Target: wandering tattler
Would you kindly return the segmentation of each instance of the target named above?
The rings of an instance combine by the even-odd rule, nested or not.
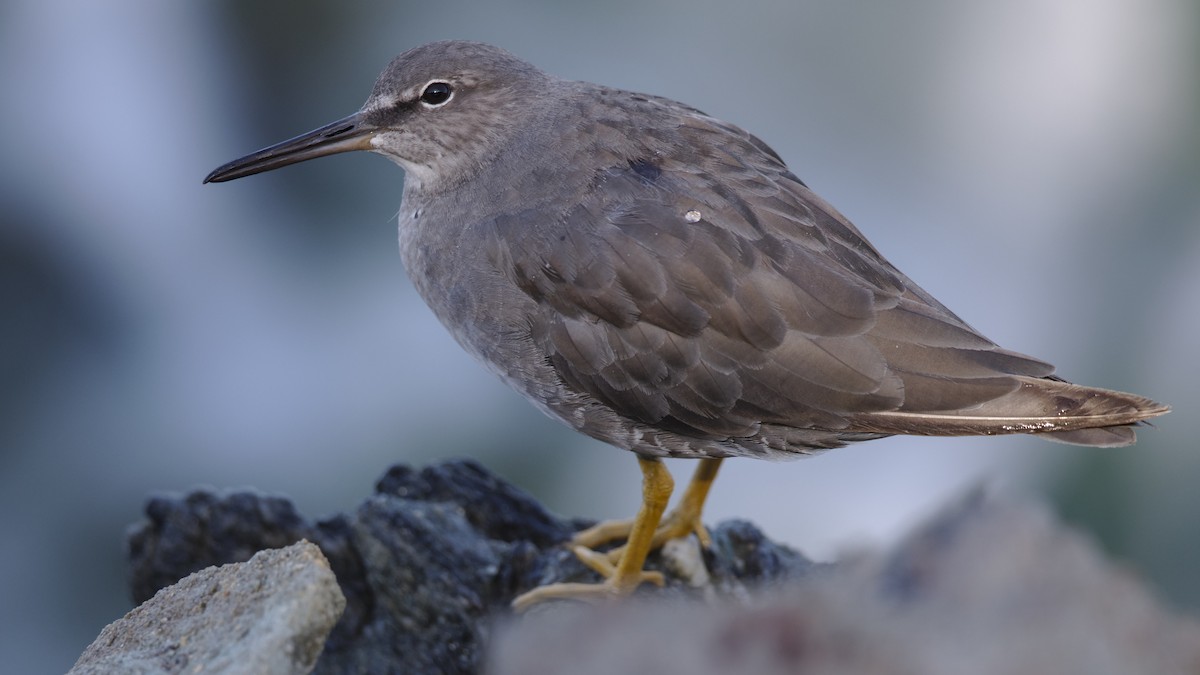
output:
[[[667,539],[695,533],[705,542],[700,510],[723,457],[787,458],[895,434],[942,436],[1030,433],[1085,446],[1122,446],[1135,442],[1134,426],[1170,408],[1135,395],[1072,384],[1054,376],[1050,364],[1001,348],[977,332],[885,260],[851,223],[798,179],[770,147],[744,130],[672,100],[553,77],[499,48],[452,40],[405,51],[386,67],[360,112],[213,170],[204,182],[226,181],[331,154],[362,149],[386,155],[406,171],[399,224],[401,256],[416,289],[460,344],[541,410],[585,434],[636,453],[643,473],[643,505],[632,522],[602,524],[576,535],[576,554],[608,579],[604,584],[553,584],[523,595],[517,606],[555,597],[589,597],[629,593],[642,581],[662,581],[643,567],[647,553]],[[695,475],[675,510],[663,517],[673,486],[662,457],[700,458]],[[590,549],[619,537],[627,544],[603,555]]]

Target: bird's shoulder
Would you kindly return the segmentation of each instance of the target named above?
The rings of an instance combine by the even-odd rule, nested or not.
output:
[[[619,326],[648,320],[686,336],[714,323],[756,342],[750,314],[792,311],[794,326],[815,335],[856,333],[867,329],[877,304],[891,303],[906,290],[906,281],[850,222],[806,186],[766,144],[742,129],[671,100],[602,87],[593,93],[589,117],[567,128],[558,148],[574,148],[572,156],[543,163],[528,157],[511,193],[553,197],[519,200],[489,220],[514,280],[532,296],[567,315],[586,313]],[[768,332],[777,332],[783,319],[764,317]]]

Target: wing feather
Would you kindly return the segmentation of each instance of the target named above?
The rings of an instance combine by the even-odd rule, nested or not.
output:
[[[972,426],[971,409],[1010,422],[1021,414],[1018,402],[1044,403],[1046,397],[1018,394],[1052,373],[1049,364],[995,346],[888,263],[844,217],[808,189],[761,141],[731,126],[688,111],[675,128],[647,134],[649,139],[671,139],[599,171],[571,207],[556,213],[539,206],[495,219],[497,245],[508,247],[504,272],[540,307],[533,336],[566,387],[647,428],[643,436],[701,439],[719,444],[724,454],[764,454],[764,449],[799,452],[892,433],[1000,433]],[[1127,437],[1119,431],[1099,436],[1074,432],[1063,440],[1111,442]],[[687,161],[661,151],[662,147],[688,147]],[[993,401],[1007,402],[1001,415],[988,412]]]

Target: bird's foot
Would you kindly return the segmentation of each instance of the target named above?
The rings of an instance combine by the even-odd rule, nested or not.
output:
[[[586,559],[576,550],[576,554],[583,562],[607,578],[604,582],[595,584],[583,583],[556,583],[538,587],[520,595],[511,603],[514,611],[521,612],[536,604],[552,600],[571,600],[587,602],[598,602],[615,599],[628,595],[641,584],[649,582],[659,586],[664,585],[664,578],[661,572],[642,570],[637,570],[629,574],[620,574],[615,566],[609,562],[607,556],[584,549],[596,558]]]
[[[606,579],[601,584],[560,583],[539,587],[521,595],[512,603],[517,612],[546,600],[565,599],[591,601],[628,595],[645,581],[662,586],[665,580],[661,572],[643,570],[648,553],[663,546],[668,541],[695,533],[703,546],[710,546],[711,540],[701,521],[703,505],[721,462],[720,458],[702,459],[691,482],[676,508],[663,520],[662,515],[672,492],[673,482],[670,474],[657,459],[638,456],[638,462],[643,474],[643,504],[636,518],[629,521],[606,521],[578,533],[571,542],[571,548],[579,560]],[[608,552],[597,552],[593,548],[622,537],[626,543]]]
[[[659,459],[638,456],[638,461],[643,474],[643,503],[631,525],[622,531],[627,532],[627,539],[620,555],[613,559],[607,554],[598,554],[583,546],[575,553],[582,561],[606,579],[600,584],[558,583],[536,588],[518,597],[513,603],[514,609],[521,611],[536,603],[554,599],[594,600],[626,596],[642,583],[648,581],[661,585],[664,581],[662,574],[643,570],[645,561],[673,488],[673,480]]]
[[[703,548],[709,548],[711,539],[701,520],[703,507],[722,460],[718,458],[702,459],[678,505],[658,523],[647,550],[656,550],[662,547],[667,541],[695,534]],[[616,564],[625,553],[626,546],[622,545],[604,553],[598,553],[594,549],[609,542],[628,538],[637,520],[615,520],[601,522],[576,534],[571,541],[572,548],[581,560],[600,573],[605,574],[589,561],[606,556],[611,566]]]
[[[619,588],[626,588],[631,591],[642,583],[650,582],[658,586],[663,586],[665,582],[664,576],[661,572],[646,570],[641,570],[630,575],[631,579],[625,579],[613,580],[618,574],[618,566],[619,558],[612,558],[608,552],[598,552],[583,546],[573,546],[572,551],[581,562]]]
[[[626,573],[621,572],[619,565],[622,556],[626,554],[627,544],[608,551],[597,551],[592,548],[615,540],[628,538],[634,526],[635,519],[605,521],[578,533],[572,540],[570,547],[575,556],[585,565],[603,577],[605,581],[597,584],[579,583],[556,583],[538,587],[519,596],[511,603],[514,610],[520,612],[536,604],[550,600],[571,600],[595,602],[618,598],[630,594],[643,583],[650,583],[662,587],[666,580],[661,572],[650,570],[636,570]],[[661,548],[667,541],[695,533],[703,546],[707,547],[711,543],[707,531],[700,521],[700,513],[683,513],[678,509],[667,516],[654,533],[649,550]]]
[[[606,577],[606,572],[597,565],[602,558],[610,571],[614,567],[626,550],[624,545],[612,549],[606,552],[599,552],[594,549],[607,543],[628,538],[634,523],[633,519],[604,521],[577,533],[571,540],[571,549],[582,562]],[[650,545],[650,550],[656,550],[662,547],[667,541],[695,534],[703,548],[707,548],[712,541],[701,519],[701,503],[689,503],[685,500],[667,515],[656,529]]]

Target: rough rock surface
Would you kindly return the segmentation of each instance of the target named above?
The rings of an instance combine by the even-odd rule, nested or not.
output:
[[[346,596],[346,609],[315,669],[319,673],[477,673],[494,617],[508,615],[510,601],[521,592],[550,581],[597,581],[597,577],[560,544],[588,522],[557,519],[528,495],[469,461],[454,461],[415,470],[404,465],[391,468],[355,513],[312,523],[301,517],[286,499],[244,492],[221,495],[199,491],[177,498],[154,498],[146,505],[146,520],[134,528],[129,539],[134,600],[139,603],[180,577],[206,566],[249,558],[255,551],[307,538],[322,548]],[[641,593],[683,597],[722,594],[745,596],[750,585],[802,577],[813,565],[794,551],[769,541],[749,523],[733,521],[712,530],[713,548],[702,556],[694,542],[651,557],[650,565],[667,573],[666,589],[644,588]]]
[[[287,500],[248,493],[217,495],[206,492],[149,501],[146,520],[131,533],[132,585],[138,602],[199,567],[248,558],[255,551],[307,538],[322,548],[346,597],[346,608],[314,669],[320,673],[473,673],[509,674],[646,672],[677,673],[983,673],[1200,673],[1200,628],[1159,608],[1143,587],[1037,508],[991,501],[977,495],[961,500],[889,552],[866,554],[831,565],[815,565],[796,552],[766,540],[753,525],[735,520],[712,528],[713,547],[702,552],[693,539],[676,542],[650,558],[650,566],[667,573],[666,588],[642,587],[635,602],[599,607],[560,603],[539,606],[522,618],[513,617],[507,605],[520,592],[550,581],[597,581],[561,544],[585,522],[558,520],[527,495],[471,462],[450,462],[419,470],[393,466],[355,513],[313,523],[301,518]]]
[[[314,544],[300,542],[283,549],[262,551],[246,562],[206,568],[161,591],[117,621],[107,626],[84,652],[71,671],[72,675],[122,673],[212,673],[270,675],[310,673],[323,649],[327,635],[342,613],[344,600],[326,560]]]

